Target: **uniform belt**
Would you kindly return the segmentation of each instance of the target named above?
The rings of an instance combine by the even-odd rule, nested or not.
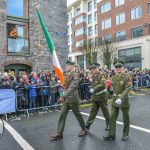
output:
[[[114,92],[113,96],[115,97],[119,97],[121,95],[119,94],[115,94]]]

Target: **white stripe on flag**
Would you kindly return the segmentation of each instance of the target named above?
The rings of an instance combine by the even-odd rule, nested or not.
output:
[[[53,55],[53,65],[60,69],[61,71],[61,67],[59,62],[58,59],[55,49],[54,48]]]

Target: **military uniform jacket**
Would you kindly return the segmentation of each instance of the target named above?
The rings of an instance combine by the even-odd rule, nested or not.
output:
[[[116,75],[112,77],[112,84],[113,88],[114,96],[112,104],[112,106],[124,108],[122,107],[130,107],[128,94],[129,94],[130,89],[131,85],[131,80],[129,75],[125,73],[120,73],[122,74],[116,74]],[[117,98],[118,99],[119,97],[122,101],[122,104],[121,105],[117,105],[115,102]]]
[[[92,98],[93,101],[107,101],[108,99],[108,93],[109,92],[105,91],[101,93],[101,91],[106,90],[106,83],[105,85],[106,81],[105,79],[102,79],[102,75],[99,73],[95,73],[97,74],[93,74],[92,79],[92,87],[94,90],[94,92]]]
[[[79,80],[78,73],[75,72],[75,70],[72,71],[66,74],[65,79],[64,89],[65,91],[64,93],[65,103],[79,103],[80,101],[78,93],[78,88]]]

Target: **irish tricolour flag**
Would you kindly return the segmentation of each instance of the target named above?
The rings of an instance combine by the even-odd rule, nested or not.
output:
[[[49,49],[50,53],[52,56],[52,60],[54,68],[55,71],[58,77],[62,84],[64,84],[64,78],[62,70],[60,64],[58,60],[57,54],[56,53],[54,44],[48,31],[44,24],[44,22],[40,13],[39,9],[37,9],[39,20],[41,25],[46,39]]]

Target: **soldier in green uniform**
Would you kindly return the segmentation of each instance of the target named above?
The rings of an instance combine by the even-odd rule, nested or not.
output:
[[[119,110],[120,108],[123,114],[123,120],[124,126],[122,140],[124,141],[128,139],[130,123],[129,116],[129,107],[130,107],[128,94],[129,94],[130,89],[131,85],[131,80],[128,74],[123,71],[123,65],[120,60],[115,64],[116,74],[116,75],[112,77],[112,82],[113,90],[114,94],[113,99],[111,113],[110,123],[109,134],[103,137],[105,141],[106,140],[115,140],[116,128],[116,122],[119,112]]]
[[[110,118],[108,107],[107,100],[108,102],[108,93],[106,88],[105,83],[106,82],[104,78],[102,78],[102,76],[100,72],[99,73],[98,65],[93,65],[92,67],[91,65],[90,71],[91,69],[92,79],[92,87],[89,92],[92,93],[93,93],[92,98],[92,106],[91,110],[90,115],[86,123],[86,127],[89,131],[91,125],[94,121],[99,110],[101,108],[103,114],[106,120],[106,130],[108,130]]]
[[[59,99],[59,102],[64,104],[62,104],[61,112],[58,124],[57,133],[56,135],[52,135],[52,139],[62,139],[63,137],[63,133],[65,125],[67,115],[69,110],[71,109],[73,112],[78,121],[81,128],[81,130],[78,135],[80,137],[81,137],[87,134],[87,131],[85,127],[85,123],[81,114],[79,110],[80,99],[79,98],[77,89],[78,89],[79,76],[78,73],[75,72],[75,63],[70,61],[67,61],[66,66],[66,70],[65,83],[64,87],[65,91],[64,96]]]

